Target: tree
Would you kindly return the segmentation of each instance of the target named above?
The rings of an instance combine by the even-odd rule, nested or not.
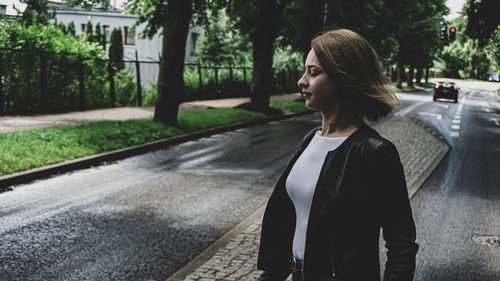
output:
[[[310,49],[310,43],[314,36],[321,32],[324,28],[325,3],[329,1],[323,0],[293,0],[285,6],[285,9],[283,13],[283,22],[285,22],[280,29],[280,34],[282,35],[279,40],[280,45],[284,47],[290,45],[293,49],[302,53],[304,62]]]
[[[86,37],[88,42],[95,42],[94,37],[93,26],[90,20],[89,20],[86,25],[85,32]]]
[[[397,87],[402,89],[402,82],[404,78],[404,70],[406,65],[410,66],[408,85],[413,87],[413,70],[416,68],[426,67],[430,64],[435,53],[439,50],[442,45],[439,35],[441,27],[440,22],[443,16],[449,12],[443,0],[432,0],[418,1],[414,0],[406,1],[392,1],[388,0],[384,2],[384,9],[391,12],[386,14],[385,26],[388,28],[383,30],[392,35],[397,43],[394,59],[397,63]]]
[[[498,28],[492,33],[488,46],[488,49],[491,55],[492,59],[495,63],[496,65],[497,71],[500,71],[500,27],[496,27]]]
[[[132,0],[127,3],[126,8],[129,12],[140,15],[138,22],[147,22],[146,28],[141,35],[151,38],[161,29],[162,35],[162,50],[159,75],[157,86],[157,98],[153,120],[169,124],[177,124],[178,106],[185,98],[185,93],[183,75],[186,39],[190,23],[203,24],[207,24],[207,8],[211,6],[217,9],[225,5],[225,0],[162,0],[148,1]]]
[[[38,23],[42,24],[46,24],[55,17],[55,12],[49,12],[47,4],[49,0],[20,0],[21,3],[27,4],[22,16],[22,21],[28,26]],[[36,22],[33,22],[33,19],[36,19]]]
[[[110,61],[112,62],[112,66],[117,70],[121,70],[124,69],[123,54],[124,54],[123,43],[122,31],[120,27],[116,27],[118,28],[113,28],[113,29],[110,36],[109,57]]]
[[[102,29],[100,23],[98,22],[95,27],[94,43],[95,42],[101,45],[102,45],[103,39],[102,41],[103,36]]]
[[[478,39],[481,47],[487,44],[493,32],[500,24],[500,19],[499,15],[500,7],[500,1],[496,0],[485,0],[481,1],[473,0],[468,0],[465,5],[465,10],[467,17],[467,26],[465,31],[471,38]]]
[[[76,37],[76,33],[75,26],[73,21],[72,21],[68,23],[67,28],[67,32],[75,37]]]
[[[286,5],[290,1],[280,0],[255,0],[251,1],[245,0],[232,0],[229,9],[228,13],[237,27],[241,32],[249,34],[253,47],[252,51],[253,63],[253,78],[251,94],[251,102],[250,109],[263,112],[271,112],[272,110],[269,106],[269,100],[271,92],[273,88],[271,67],[273,62],[274,46],[278,33],[283,23],[283,12]]]
[[[223,24],[220,13],[217,13],[209,19],[209,24],[205,30],[204,34],[205,38],[202,44],[202,51],[200,55],[200,60],[207,63],[216,65],[225,64],[232,64],[231,58],[229,55],[228,45],[226,41],[227,30],[222,26]]]

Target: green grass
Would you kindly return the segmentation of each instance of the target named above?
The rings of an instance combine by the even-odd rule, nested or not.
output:
[[[281,100],[283,101],[276,101],[270,102],[270,106],[273,107],[281,109],[284,113],[303,111],[308,110],[307,106],[303,102],[299,102],[289,101]]]
[[[145,119],[121,121],[105,121],[76,126],[64,126],[7,133],[0,134],[0,149],[2,156],[0,163],[0,175],[3,175],[95,154],[127,147],[213,127],[258,119],[266,116],[265,114],[234,108],[219,108],[185,112],[179,113],[177,127],[154,122],[150,119]],[[307,109],[303,103],[291,101],[278,101],[270,103],[272,107],[280,108],[285,112],[302,111]]]
[[[396,88],[396,92],[416,92],[421,91],[421,90],[414,87],[403,86],[403,88],[402,89],[398,88]]]
[[[428,83],[423,83],[417,86],[419,86],[425,88],[431,88],[435,86],[435,84],[431,82],[426,82]]]

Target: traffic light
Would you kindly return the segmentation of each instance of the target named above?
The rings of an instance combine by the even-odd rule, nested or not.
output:
[[[451,28],[450,26],[449,33],[449,38],[450,42],[454,41],[456,38],[456,28],[452,26]]]
[[[448,40],[448,34],[447,29],[442,29],[441,32],[441,40],[446,41]]]

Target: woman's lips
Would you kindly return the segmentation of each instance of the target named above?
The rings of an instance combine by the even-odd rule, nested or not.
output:
[[[311,94],[306,92],[302,92],[302,96],[305,98],[309,98],[311,95]]]

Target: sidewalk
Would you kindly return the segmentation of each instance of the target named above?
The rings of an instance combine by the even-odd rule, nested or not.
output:
[[[104,109],[99,109],[58,114],[39,115],[27,116],[12,116],[0,117],[0,133],[34,129],[66,125],[78,125],[91,122],[103,121],[107,120],[114,121],[134,119],[140,119],[153,117],[154,113],[154,106],[145,106],[141,107],[124,107]],[[187,102],[181,103],[179,107],[179,112],[191,111],[203,109],[216,108],[231,108],[250,101],[250,98],[228,98],[224,99],[219,99]],[[297,100],[302,99],[300,93],[287,94],[275,95],[270,97],[270,101],[283,100]]]
[[[262,271],[256,269],[257,255],[259,246],[262,216],[263,216],[266,202],[255,211],[255,212],[185,266],[166,280],[169,281],[187,280],[194,281],[233,280],[256,280]],[[400,116],[379,124],[375,128],[380,134],[393,142],[398,149],[404,168],[410,198],[415,193],[448,152],[449,146],[429,128],[423,127],[407,117]]]

